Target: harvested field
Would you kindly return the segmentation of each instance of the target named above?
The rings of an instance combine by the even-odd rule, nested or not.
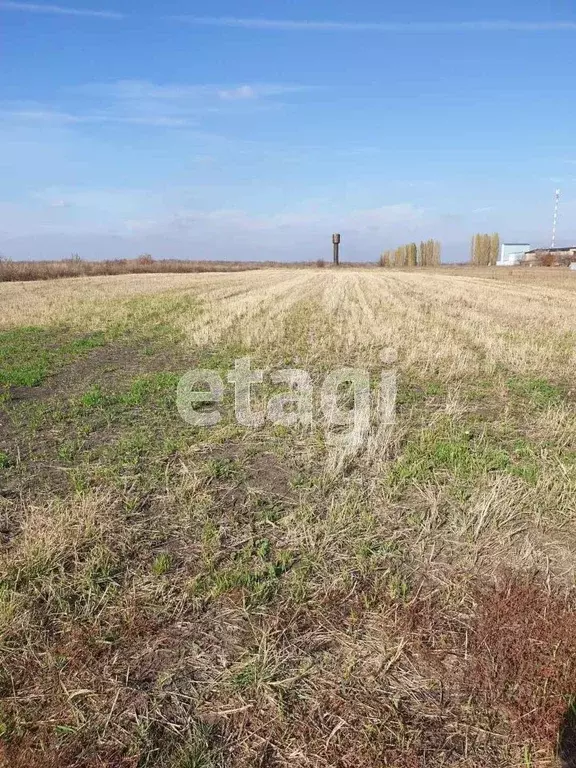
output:
[[[575,403],[576,276],[558,271],[309,269],[199,274],[135,274],[0,284],[0,765],[12,768],[249,768],[382,768],[541,768],[576,764],[572,697],[576,695],[576,426]],[[177,412],[177,383],[188,369],[210,369],[223,375],[248,355],[255,370],[304,369],[314,386],[314,423],[305,429],[266,423],[245,427],[234,419],[234,386],[226,386],[219,423],[210,428],[189,425]],[[350,366],[396,376],[395,423],[373,423],[367,440],[338,457],[317,414],[320,387],[329,371]],[[255,407],[277,392],[268,378],[255,390]]]
[[[105,275],[114,275],[166,273],[180,273],[233,272],[274,267],[281,268],[283,264],[271,262],[245,262],[190,260],[154,260],[150,255],[146,254],[134,259],[121,259],[101,261],[85,261],[77,257],[56,261],[14,261],[0,257],[0,282],[29,281],[76,277],[91,277]]]

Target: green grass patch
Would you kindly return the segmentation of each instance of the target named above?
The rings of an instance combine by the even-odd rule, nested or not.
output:
[[[81,395],[71,401],[77,415],[96,409],[105,409],[112,416],[116,416],[121,420],[122,411],[139,406],[152,406],[156,409],[161,408],[175,408],[176,389],[180,378],[180,374],[169,372],[158,372],[160,373],[145,374],[137,377],[128,382],[127,388],[122,391],[104,391],[100,385],[94,385]]]
[[[44,329],[30,327],[0,332],[0,386],[8,387],[23,386],[37,386],[43,381],[49,369],[51,356],[47,346],[51,337]]]
[[[125,317],[120,321],[113,321],[106,329],[78,335],[64,326],[58,326],[45,328],[32,326],[0,331],[0,391],[15,387],[37,387],[51,374],[98,347],[123,339],[146,347],[147,353],[152,354],[170,344],[177,344],[183,340],[183,332],[175,326],[175,319],[183,315],[191,317],[199,313],[201,302],[189,296],[162,296],[138,297],[125,302]]]
[[[432,481],[449,482],[453,480],[472,484],[480,475],[490,472],[507,470],[511,464],[511,457],[507,451],[491,442],[483,432],[475,432],[447,419],[439,422],[433,427],[422,430],[409,440],[402,453],[391,468],[388,478],[392,486],[399,489],[409,484],[422,484]]]
[[[269,602],[275,595],[280,585],[280,578],[291,569],[296,559],[292,552],[285,550],[276,551],[268,539],[252,541],[239,551],[233,554],[231,560],[218,567],[214,567],[196,577],[191,585],[192,594],[203,599],[215,599],[232,591],[239,590],[243,593],[245,602],[251,606]],[[207,564],[213,563],[213,542],[209,542],[210,551]]]
[[[562,398],[562,393],[559,387],[542,378],[515,376],[507,380],[507,388],[511,394],[529,401],[536,407],[544,408],[558,403]]]
[[[24,327],[0,332],[0,387],[32,387],[40,385],[50,373],[67,364],[77,357],[105,344],[106,340],[104,333],[94,333],[74,339],[66,338],[67,333],[61,329],[48,329],[36,327]]]
[[[157,554],[152,563],[152,572],[157,576],[161,576],[166,574],[171,569],[172,565],[172,558],[170,554],[165,552]]]
[[[235,459],[228,457],[220,457],[211,459],[206,462],[205,469],[206,475],[210,478],[218,480],[240,480],[244,478],[244,473],[241,464]]]
[[[168,372],[161,372],[140,376],[133,380],[128,390],[119,396],[119,404],[127,406],[134,406],[145,405],[152,402],[157,406],[161,403],[172,406],[175,402],[176,389],[180,378],[179,374]]]

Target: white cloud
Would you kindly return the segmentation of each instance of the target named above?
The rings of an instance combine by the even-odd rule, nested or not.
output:
[[[34,198],[43,202],[51,207],[73,207],[84,210],[92,215],[106,212],[120,216],[127,213],[137,213],[145,209],[158,205],[161,200],[161,193],[154,193],[145,189],[131,188],[100,188],[78,187],[48,187],[37,191],[33,194]]]
[[[14,2],[10,0],[2,0],[0,3],[0,8],[7,10],[17,11],[40,14],[64,15],[89,17],[107,19],[123,19],[125,14],[104,10],[95,10],[67,7],[55,5],[49,5],[20,2]]]
[[[155,257],[202,258],[280,259],[292,261],[331,257],[331,232],[341,231],[346,258],[353,260],[376,259],[381,249],[405,241],[407,232],[416,239],[416,228],[426,228],[425,212],[409,204],[398,204],[375,209],[353,211],[348,215],[336,216],[332,213],[300,211],[276,213],[268,216],[239,209],[183,210],[175,214],[162,209],[162,201],[143,198],[138,190],[71,190],[62,190],[62,198],[72,203],[71,209],[50,212],[46,207],[33,211],[25,204],[3,208],[0,202],[0,251],[13,258],[52,258],[78,251],[83,258],[113,258],[134,256],[142,252],[151,252]],[[51,189],[44,193],[53,200],[61,190]]]
[[[145,99],[174,100],[197,98],[204,96],[210,92],[210,86],[199,84],[188,85],[184,84],[159,84],[144,80],[123,79],[105,83],[90,83],[74,88],[74,92],[82,92],[89,96],[110,98],[120,100],[141,100]]]
[[[12,109],[8,108],[0,111],[0,115],[7,117],[28,121],[70,123],[79,121],[77,117],[71,114],[54,110],[42,108],[34,109]]]
[[[173,17],[173,20],[196,25],[202,25],[276,31],[357,32],[406,33],[431,34],[477,32],[527,32],[576,31],[576,22],[568,21],[548,21],[536,22],[505,20],[493,21],[433,22],[345,22],[325,20],[297,20],[254,18],[220,17],[199,17],[182,15]]]
[[[87,124],[91,123],[98,124],[110,123],[129,124],[157,127],[179,127],[195,124],[186,119],[162,115],[123,115],[111,113],[98,113],[76,114],[45,108],[40,109],[11,109],[0,110],[0,116],[32,122],[48,122],[64,124]]]
[[[399,226],[417,226],[423,223],[427,215],[427,211],[410,203],[400,203],[372,209],[360,209],[335,217],[333,213],[320,210],[286,212],[271,214],[266,216],[255,214],[239,209],[191,210],[183,210],[163,220],[156,220],[148,225],[158,233],[176,230],[183,231],[195,231],[199,229],[216,235],[227,231],[230,237],[248,235],[275,237],[279,231],[289,230],[296,234],[305,232],[318,234],[324,232],[331,233],[335,227],[344,232],[383,232]]]
[[[226,100],[253,99],[258,97],[258,94],[254,87],[248,85],[244,85],[233,89],[223,90],[218,91],[218,96],[222,99]]]
[[[255,83],[225,84],[196,84],[168,83],[160,84],[145,80],[137,80],[125,79],[107,83],[92,83],[73,89],[89,95],[105,97],[122,100],[197,101],[201,100],[266,98],[276,96],[313,90],[312,86],[287,83]]]
[[[0,252],[13,258],[56,258],[77,252],[84,258],[111,258],[132,257],[143,252],[152,253],[156,258],[247,259],[300,261],[331,258],[331,232],[341,231],[343,256],[346,261],[375,261],[382,250],[407,242],[436,237],[444,243],[448,258],[467,259],[469,234],[474,230],[474,219],[417,206],[409,202],[337,213],[329,200],[319,205],[307,203],[299,208],[267,215],[246,209],[223,208],[203,209],[186,208],[184,193],[167,200],[164,192],[141,189],[86,189],[49,187],[36,194],[36,205],[24,200],[19,203],[0,203]],[[501,230],[504,239],[515,240],[519,237],[535,244],[544,240],[537,224],[526,230],[523,210],[516,220],[507,219],[506,228]],[[569,240],[569,224],[576,201],[569,201],[563,206],[566,236],[559,232],[560,240]],[[61,200],[70,204],[60,210],[47,203]]]
[[[14,236],[25,231],[33,233],[47,230],[88,234],[104,230],[118,235],[143,234],[160,237],[175,235],[186,238],[201,237],[232,240],[236,237],[257,243],[274,244],[281,232],[290,239],[294,237],[321,241],[324,235],[337,230],[350,233],[384,233],[422,225],[428,216],[427,211],[410,203],[402,203],[371,209],[360,209],[336,216],[330,210],[307,206],[303,209],[273,213],[266,215],[238,208],[190,209],[183,207],[178,211],[176,199],[168,201],[163,193],[142,189],[132,189],[65,187],[48,187],[36,191],[29,202],[10,204],[9,209],[0,210],[0,228]]]
[[[0,115],[24,121],[69,124],[93,123],[97,124],[114,123],[170,128],[196,126],[200,117],[213,113],[228,113],[232,110],[243,110],[260,111],[277,107],[280,102],[273,97],[310,90],[308,86],[268,83],[230,85],[180,84],[159,84],[147,81],[133,80],[121,80],[110,83],[90,84],[69,89],[69,93],[89,97],[90,105],[81,113],[55,105],[49,105],[33,102],[0,102]]]

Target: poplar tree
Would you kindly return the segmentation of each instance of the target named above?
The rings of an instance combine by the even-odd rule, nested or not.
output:
[[[472,244],[471,263],[477,266],[486,266],[495,265],[499,257],[500,245],[500,238],[498,233],[488,234],[476,233],[472,239]]]
[[[441,245],[440,241],[431,239],[426,241],[422,241],[419,246],[413,242],[399,246],[393,250],[387,250],[382,253],[379,260],[380,267],[397,268],[425,266],[425,267],[441,265]]]
[[[491,235],[490,246],[490,265],[493,266],[495,265],[499,257],[500,249],[500,237],[498,233],[494,233]]]
[[[441,245],[440,241],[436,240],[432,240],[432,250],[433,266],[439,266],[441,263]]]

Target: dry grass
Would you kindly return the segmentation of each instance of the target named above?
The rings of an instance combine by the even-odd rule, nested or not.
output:
[[[48,280],[61,278],[112,275],[170,273],[240,272],[249,270],[284,267],[283,263],[273,262],[212,261],[206,260],[197,261],[168,259],[156,261],[147,255],[138,258],[98,261],[84,261],[78,258],[74,258],[55,261],[15,261],[0,259],[0,282]],[[303,264],[285,266],[311,266],[311,264]]]
[[[576,732],[569,704],[576,693],[575,557],[576,439],[573,375],[576,310],[573,275],[549,271],[400,271],[311,269],[192,275],[132,275],[0,285],[3,404],[0,425],[0,764],[13,767],[210,768],[217,766],[447,768],[550,768],[559,745],[566,766],[573,765]],[[226,417],[214,430],[198,431],[179,421],[173,393],[180,373],[193,365],[227,371],[237,356],[248,354],[257,366],[307,368],[316,384],[335,366],[364,365],[376,373],[395,358],[398,386],[395,425],[375,432],[362,450],[335,463],[320,424],[305,432],[270,426],[245,430]]]

